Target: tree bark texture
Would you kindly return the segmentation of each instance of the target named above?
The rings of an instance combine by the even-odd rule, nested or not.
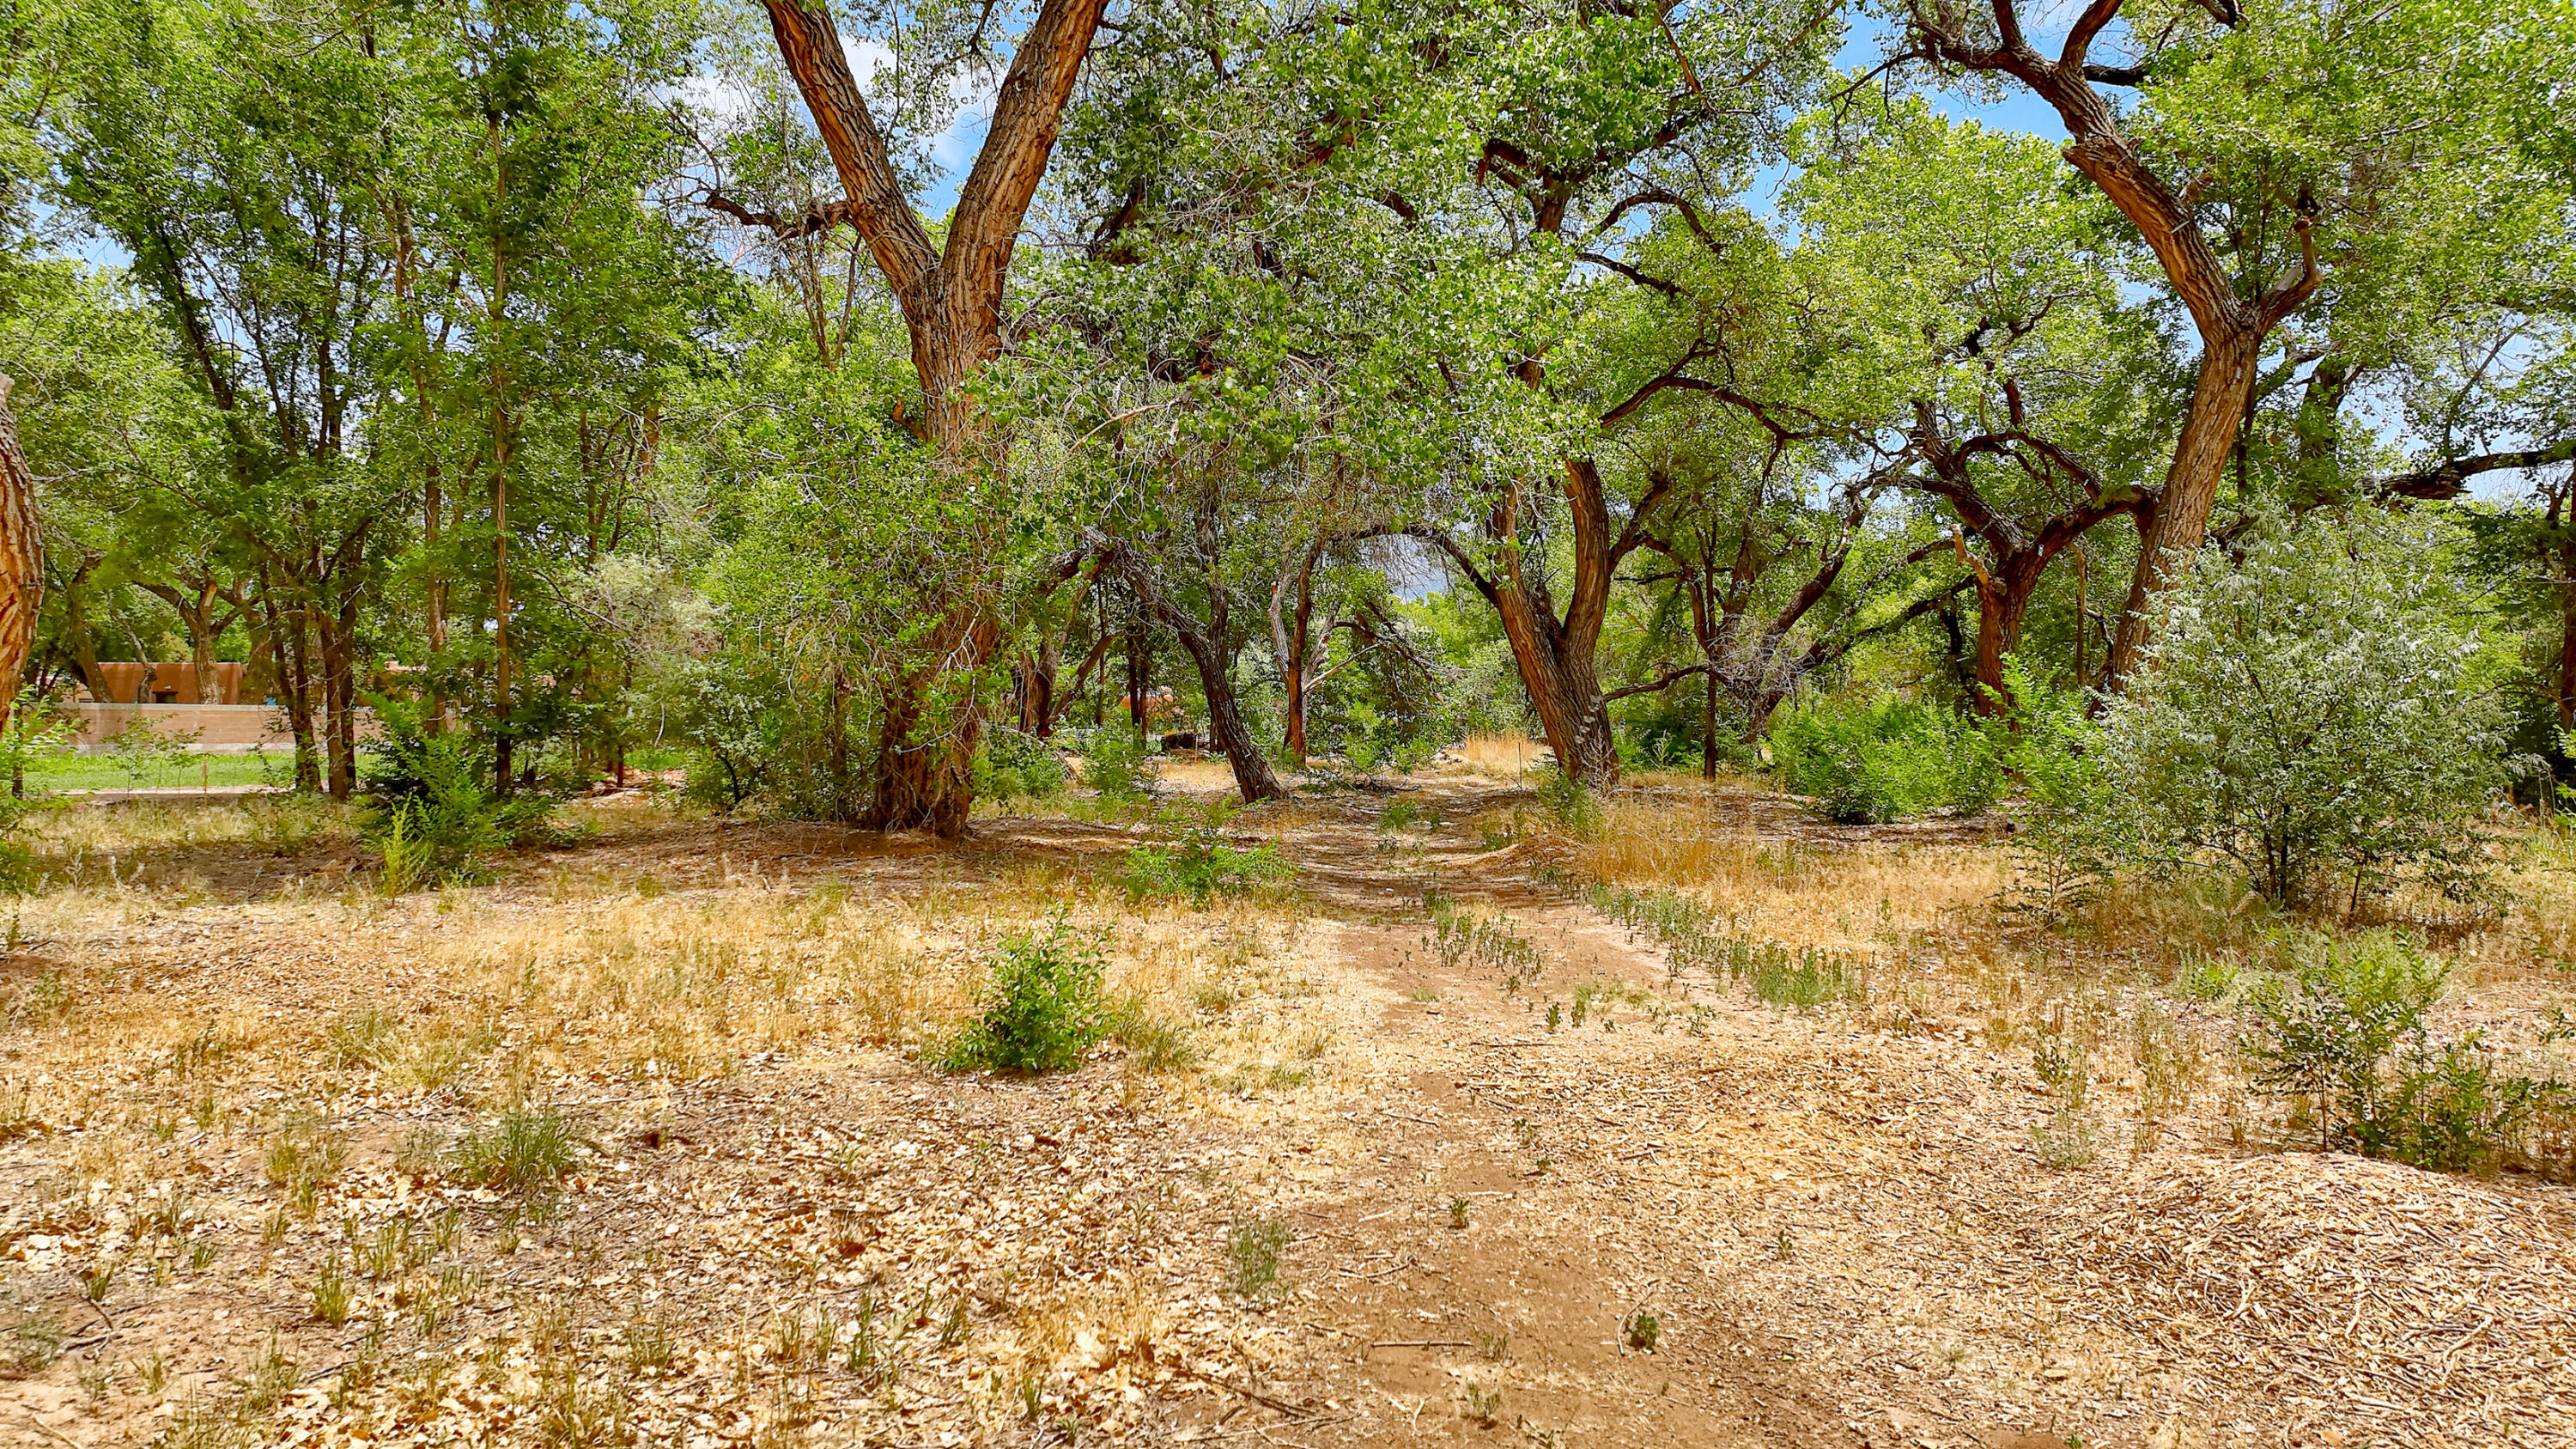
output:
[[[1643,524],[1667,494],[1667,485],[1659,479],[1639,501],[1624,528],[1614,530],[1603,481],[1593,460],[1578,458],[1563,463],[1564,491],[1573,532],[1571,596],[1560,617],[1544,575],[1542,550],[1521,535],[1519,498],[1508,498],[1488,516],[1487,534],[1499,547],[1499,567],[1489,577],[1445,531],[1429,533],[1496,610],[1522,680],[1562,771],[1595,789],[1616,785],[1622,773],[1595,661],[1617,565],[1646,540]]]
[[[42,551],[34,479],[22,452],[14,413],[7,402],[13,380],[0,374],[0,723],[6,723],[32,648],[42,593]]]

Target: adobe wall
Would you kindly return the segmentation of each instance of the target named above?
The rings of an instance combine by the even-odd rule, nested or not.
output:
[[[99,754],[101,741],[141,717],[157,731],[174,735],[200,729],[196,748],[205,753],[240,754],[262,747],[273,752],[291,750],[292,740],[281,712],[265,705],[106,704],[81,702],[64,707],[64,713],[81,727],[77,748],[81,754]],[[355,729],[361,740],[378,738],[382,732],[371,710],[359,710]]]

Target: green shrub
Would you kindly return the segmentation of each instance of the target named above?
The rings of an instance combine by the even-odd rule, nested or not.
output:
[[[973,760],[973,792],[976,798],[1045,800],[1064,793],[1070,778],[1062,756],[1051,741],[1008,728],[996,727],[986,733]]]
[[[545,837],[552,802],[538,795],[496,800],[483,782],[483,769],[462,732],[425,735],[409,711],[379,702],[387,735],[370,750],[363,776],[369,806],[361,820],[361,836],[381,854],[380,885],[393,895],[427,884],[481,879],[489,856]]]
[[[2103,798],[2099,727],[2087,714],[2082,694],[2052,689],[2032,674],[2021,659],[2008,657],[2003,664],[2011,711],[2003,729],[1989,731],[2000,767],[2019,784],[2025,802],[2009,847],[2015,873],[2004,894],[2003,909],[2040,925],[2054,926],[2099,898],[2125,848],[2117,833],[2119,815]]]
[[[1239,1222],[1230,1244],[1231,1271],[1228,1286],[1237,1295],[1251,1300],[1269,1296],[1279,1290],[1280,1259],[1294,1235],[1284,1220],[1274,1215]]]
[[[1945,709],[1884,694],[1866,706],[1824,697],[1787,713],[1772,729],[1771,740],[1778,770],[1794,792],[1817,798],[1822,814],[1839,824],[1881,823],[1946,805],[1973,812],[1992,802],[2003,780],[1995,746],[1987,730]]]
[[[1294,867],[1279,857],[1275,843],[1265,842],[1248,849],[1233,846],[1228,825],[1235,811],[1221,800],[1197,811],[1182,808],[1166,811],[1156,819],[1156,842],[1131,849],[1122,865],[1122,880],[1132,899],[1183,898],[1202,908],[1219,895],[1240,895],[1292,876]]]
[[[2484,1169],[2511,1155],[2535,1115],[2563,1104],[2567,1094],[2560,1084],[2502,1072],[2478,1031],[2439,1045],[2431,1040],[2425,1016],[2443,993],[2448,969],[2408,936],[2380,929],[2341,940],[2313,933],[2289,937],[2278,947],[2285,968],[2253,994],[2246,1050],[2259,1064],[2255,1082],[2272,1094],[2305,1098],[2317,1108],[2320,1144],[2441,1170]]]
[[[1139,803],[1150,798],[1153,781],[1151,765],[1146,761],[1144,744],[1133,732],[1121,725],[1090,730],[1080,742],[1083,763],[1080,782],[1107,803],[1125,805]]]
[[[2500,708],[2472,680],[2475,637],[2462,618],[2483,602],[2454,599],[2439,566],[2439,539],[2387,535],[2315,521],[2296,531],[2276,522],[2253,533],[2236,562],[2212,549],[2163,600],[2160,633],[2133,689],[2105,712],[2101,755],[2105,808],[2117,808],[2138,856],[2166,869],[2215,868],[2233,873],[2274,904],[2314,908],[2384,892],[2409,868],[2457,897],[2485,887],[2477,818],[2504,787]]]
[[[1597,796],[1578,778],[1559,768],[1549,767],[1538,772],[1537,794],[1542,804],[1564,832],[1575,839],[1588,841],[1600,839],[1606,827],[1605,816]]]
[[[947,1069],[1040,1072],[1071,1070],[1080,1066],[1085,1053],[1108,1033],[1110,1022],[1099,997],[1103,962],[1097,948],[1074,933],[1063,908],[1051,914],[1046,935],[1013,937],[1002,943],[979,1000],[979,1015],[948,1046],[942,1058]]]
[[[451,1149],[450,1162],[455,1176],[465,1182],[530,1196],[549,1188],[575,1167],[580,1140],[571,1125],[555,1111],[524,1108],[512,1109],[488,1127],[470,1132]]]

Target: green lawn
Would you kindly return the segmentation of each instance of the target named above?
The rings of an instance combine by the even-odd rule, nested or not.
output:
[[[112,757],[43,757],[30,761],[25,774],[29,788],[55,791],[283,784],[290,778],[291,756],[281,751],[264,758],[245,755],[197,755],[169,764],[155,764],[144,769],[139,779]]]

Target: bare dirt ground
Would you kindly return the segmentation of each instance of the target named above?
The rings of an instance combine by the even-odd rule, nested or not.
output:
[[[1866,999],[1783,1009],[1668,957],[1585,902],[1578,846],[1532,828],[1525,789],[1461,775],[1312,799],[1253,817],[1299,870],[1288,893],[1201,909],[1133,902],[1109,885],[1136,832],[1080,819],[985,819],[966,845],[676,817],[629,801],[589,806],[598,833],[487,885],[381,901],[346,835],[307,820],[80,843],[17,915],[0,1052],[0,1335],[0,1443],[939,1444],[2153,1445],[2576,1444],[2576,1194],[2288,1151],[2215,1070],[2170,1079],[2102,1069],[2096,1160],[2051,1167],[2032,1132],[2053,1101],[2013,1023],[2097,1017],[2148,1042],[2135,993],[2004,969],[1944,930],[1995,878],[1982,822],[1839,833],[1753,791],[1632,798],[1610,832],[1701,832],[1735,854],[1707,889],[1753,933],[1869,955]],[[1034,930],[1055,903],[1107,953],[1111,987],[1169,1030],[1101,1048],[1080,1072],[1036,1079],[944,1072],[931,1061],[1001,938]],[[543,1116],[578,1139],[566,1176],[537,1190],[470,1169],[477,1145]],[[1484,933],[1464,948],[1426,914],[1426,891]],[[2185,1014],[2162,1050],[2217,1052]]]

